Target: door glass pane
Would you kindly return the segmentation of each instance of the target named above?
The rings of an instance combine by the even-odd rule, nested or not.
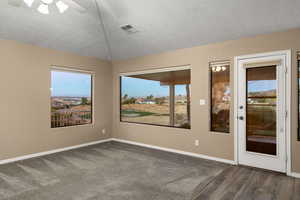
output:
[[[248,151],[267,154],[276,155],[276,117],[277,95],[276,67],[277,66],[269,66],[267,67],[260,67],[250,68],[246,69],[247,86],[246,99],[247,110],[246,111],[246,150]]]

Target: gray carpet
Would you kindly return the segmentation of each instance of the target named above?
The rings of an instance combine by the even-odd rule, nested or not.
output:
[[[235,167],[221,163],[200,159],[123,144],[114,142],[111,142],[46,156],[0,166],[0,199],[11,200],[181,200],[204,199],[218,199],[214,196],[210,198],[212,194],[222,194],[217,188],[224,182],[228,187],[235,182],[229,181],[234,174],[242,173],[243,179],[236,180],[244,180],[248,173],[252,173],[253,169]],[[270,173],[270,176],[279,177],[278,180],[284,177],[288,180],[293,180],[295,185],[295,180],[281,175]],[[235,192],[229,188],[229,193],[224,194],[229,199]],[[237,182],[238,186],[242,184]]]

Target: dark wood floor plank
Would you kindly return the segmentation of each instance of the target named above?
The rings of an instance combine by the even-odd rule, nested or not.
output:
[[[235,198],[236,194],[240,191],[243,186],[247,181],[249,176],[249,173],[251,173],[251,170],[244,168],[240,168],[235,176],[233,176],[229,182],[219,194],[219,199],[227,200],[231,200]]]
[[[286,176],[282,174],[281,174],[277,176],[275,176],[273,182],[274,180],[277,184],[278,183],[274,188],[273,192],[274,194],[274,199],[277,200],[282,200],[280,199],[288,200],[292,200],[293,191],[294,179]]]
[[[275,189],[279,182],[279,180],[274,178],[277,176],[271,173],[268,173],[265,180],[259,184],[259,186],[255,193],[254,194],[255,198],[258,200],[272,199],[276,199]]]
[[[239,168],[237,167],[232,167],[225,170],[221,173],[209,184],[207,186],[200,194],[198,198],[196,198],[197,200],[206,199],[216,199],[219,193],[222,193],[222,190],[228,185],[231,180],[231,178],[237,175],[239,170]]]
[[[247,180],[244,180],[244,182],[239,182],[237,183],[241,186],[235,186],[233,182],[232,187],[236,187],[240,190],[237,190],[235,194],[231,199],[240,199],[244,200],[248,199],[252,199],[251,197],[255,192],[257,189],[257,185],[265,180],[266,179],[262,176],[265,174],[259,174],[259,172],[256,172],[254,173],[253,169],[249,168],[243,168],[243,167],[240,169],[247,169],[247,176],[248,174]],[[218,199],[228,199],[231,197],[229,196],[227,196],[222,197],[218,197]],[[236,177],[229,177],[230,179],[234,179]],[[226,194],[226,191],[223,192]],[[238,175],[239,177],[239,174]]]
[[[291,178],[283,174],[257,169],[245,167],[232,167],[225,170],[213,179],[200,193],[196,200],[300,200],[300,179]]]
[[[242,182],[242,187],[240,189],[235,195],[233,199],[234,200],[245,199],[243,200],[251,199],[247,197],[249,197],[249,194],[253,193],[252,192],[251,187],[248,186],[251,185],[252,185],[255,180],[256,179],[252,177],[255,177],[255,173],[257,173],[253,170],[250,170],[248,174],[247,179],[243,184]]]
[[[300,200],[300,179],[295,179],[294,181],[293,194],[293,198],[291,199],[296,200]]]

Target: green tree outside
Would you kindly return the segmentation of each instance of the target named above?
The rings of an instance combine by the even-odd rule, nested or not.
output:
[[[88,99],[86,97],[82,97],[81,100],[81,105],[88,105]]]

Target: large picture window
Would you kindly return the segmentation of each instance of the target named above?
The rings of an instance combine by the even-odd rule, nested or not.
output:
[[[131,75],[123,75],[120,77],[121,85],[121,107],[120,114],[122,122],[126,122],[146,124],[165,126],[190,129],[191,125],[190,112],[190,89],[191,85],[190,76],[190,69],[185,69],[172,71],[151,72]]]
[[[210,131],[216,132],[220,132],[229,133],[230,123],[230,65],[229,61],[227,62],[220,62],[210,63],[210,86],[211,90],[210,107],[211,105],[210,112]]]
[[[92,123],[92,106],[93,104],[92,99],[93,75],[88,73],[84,73],[73,71],[66,71],[54,69],[51,72],[51,128],[65,127],[72,126],[83,125]]]

